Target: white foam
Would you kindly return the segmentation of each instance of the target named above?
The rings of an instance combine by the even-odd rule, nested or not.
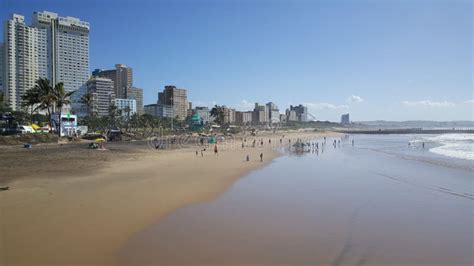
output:
[[[474,160],[474,144],[445,144],[434,148],[432,148],[428,151],[438,154],[450,157],[468,160]]]
[[[418,142],[422,141],[425,142],[433,142],[439,144],[439,146],[430,149],[430,152],[454,158],[469,160],[474,160],[474,134],[445,134],[432,137],[425,137],[420,140],[415,141]]]

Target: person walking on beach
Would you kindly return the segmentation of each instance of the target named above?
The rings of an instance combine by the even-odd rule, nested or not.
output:
[[[354,140],[352,140],[352,146],[354,146]]]
[[[196,156],[198,156],[198,151],[196,149]]]
[[[423,141],[422,146],[423,150],[425,147],[425,143]]]
[[[201,157],[203,157],[203,152],[207,149],[202,149],[201,152]]]
[[[263,162],[263,153],[261,153],[260,156],[261,162]]]
[[[247,162],[250,161],[250,156],[248,155],[247,154],[246,159]]]
[[[217,145],[215,145],[214,150],[215,155],[218,155],[218,150]]]
[[[244,149],[244,142],[242,142],[242,149]]]

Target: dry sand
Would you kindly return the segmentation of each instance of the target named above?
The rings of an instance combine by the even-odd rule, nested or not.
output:
[[[0,147],[0,186],[10,185],[9,191],[0,191],[0,265],[113,265],[118,251],[132,235],[178,208],[199,202],[211,200],[226,190],[239,177],[270,162],[279,154],[275,149],[279,144],[280,135],[285,133],[284,145],[288,144],[288,138],[307,138],[327,135],[331,133],[293,132],[279,133],[272,138],[272,145],[267,144],[270,135],[257,137],[266,140],[263,148],[241,148],[241,140],[219,144],[219,155],[214,155],[211,148],[204,152],[204,157],[194,154],[198,148],[192,146],[171,150],[154,150],[147,147],[146,143],[126,144],[108,144],[109,151],[85,150],[85,144],[60,146],[56,145],[36,146],[30,151],[16,147]],[[259,161],[258,154],[264,153],[264,164]],[[247,137],[247,146],[251,146],[252,137]],[[251,156],[251,162],[244,161],[247,154]]]

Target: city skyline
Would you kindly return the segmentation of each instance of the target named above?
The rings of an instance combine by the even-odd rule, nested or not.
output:
[[[45,1],[40,4],[33,1],[5,1],[0,4],[2,21],[6,21],[12,13],[22,14],[30,25],[32,12],[46,10],[90,22],[90,69],[110,69],[116,64],[126,64],[134,69],[134,83],[143,90],[144,104],[155,103],[157,91],[170,84],[188,89],[189,99],[196,106],[224,105],[245,111],[252,109],[255,102],[275,102],[280,107],[280,113],[290,105],[305,104],[318,120],[340,121],[340,114],[350,113],[353,120],[472,120],[473,105],[472,84],[472,20],[472,4],[468,1],[457,1],[449,6],[445,6],[446,1],[416,1],[410,4],[392,1],[376,4],[363,1],[349,1],[332,4],[322,2],[310,3],[305,2],[272,4],[260,2],[237,4],[231,1],[224,4],[204,2],[197,5],[187,2],[178,3],[139,1],[138,5],[123,0],[112,6],[106,1],[96,4],[93,9],[74,8],[92,1]],[[110,30],[113,26],[122,30]],[[107,7],[107,12],[98,17]],[[170,20],[175,15],[178,19]]]

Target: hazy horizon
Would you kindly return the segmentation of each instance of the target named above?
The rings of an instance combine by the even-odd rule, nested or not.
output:
[[[156,103],[158,91],[169,84],[188,89],[189,99],[196,106],[222,104],[241,110],[250,110],[256,102],[276,102],[282,114],[290,104],[305,104],[318,120],[339,121],[341,113],[350,113],[353,121],[385,120],[390,121],[425,120],[440,121],[473,120],[474,104],[472,77],[472,1],[466,1],[333,1],[144,1],[59,1],[8,0],[0,2],[0,16],[3,23],[13,13],[24,15],[29,25],[33,11],[49,10],[64,16],[72,16],[91,23],[90,42],[90,69],[109,69],[118,63],[126,64],[134,69],[134,85],[144,89],[144,104]]]

